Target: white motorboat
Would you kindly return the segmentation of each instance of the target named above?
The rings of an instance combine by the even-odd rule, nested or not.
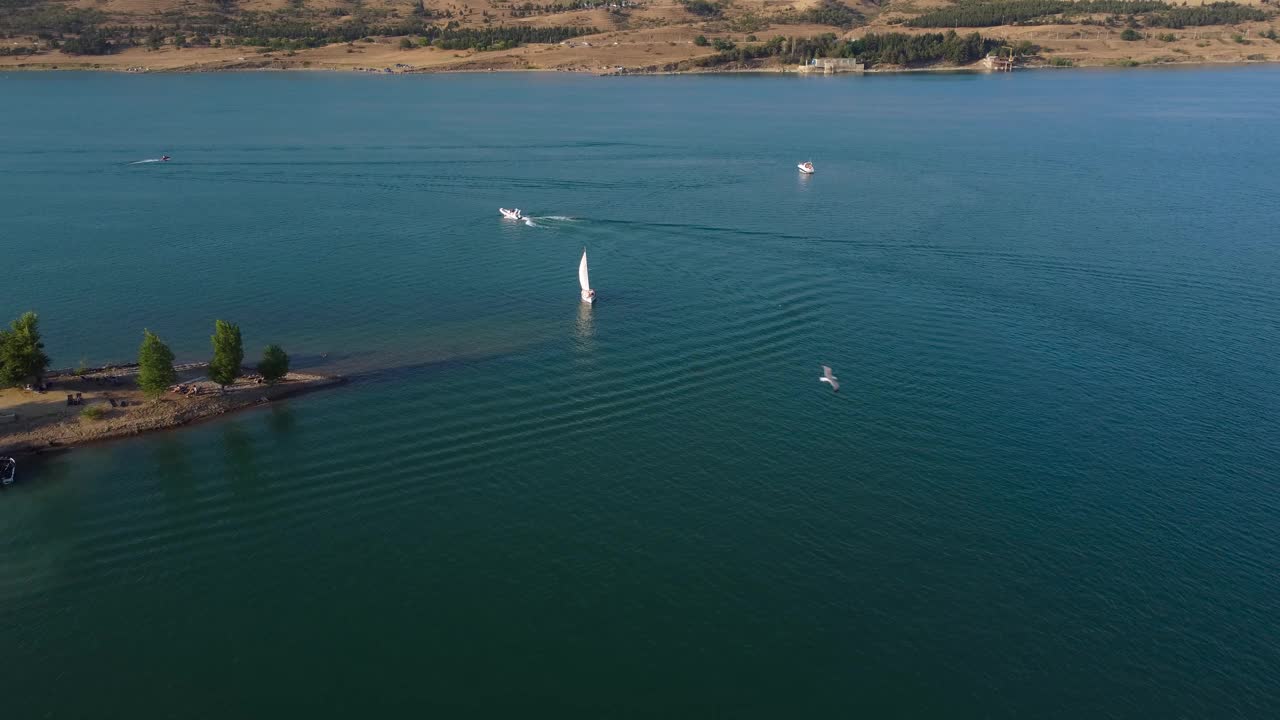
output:
[[[11,457],[0,457],[0,485],[9,485],[14,482],[16,473],[16,461]]]
[[[582,301],[589,304],[594,303],[595,291],[590,287],[586,252],[584,247],[584,251],[579,266],[578,274],[580,285],[580,296]]]
[[[813,163],[810,161],[806,161],[806,162],[798,164],[798,168],[802,173],[807,174],[813,174],[815,170]]]
[[[513,209],[499,208],[501,214],[506,219],[519,221],[525,219],[518,208]]]

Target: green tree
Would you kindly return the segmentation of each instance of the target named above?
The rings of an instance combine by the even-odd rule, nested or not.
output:
[[[279,345],[272,344],[265,348],[262,359],[258,366],[258,370],[268,384],[273,384],[286,376],[289,370],[289,357]]]
[[[694,44],[701,47],[706,46],[710,44],[707,38],[703,35],[699,35],[694,39]]]
[[[1127,28],[1121,33],[1120,38],[1125,41],[1134,41],[1142,39],[1142,34],[1131,28]]]
[[[240,330],[237,325],[221,320],[215,320],[215,334],[211,337],[214,354],[209,366],[209,378],[224,388],[231,384],[242,374],[243,350]]]
[[[718,18],[723,14],[724,5],[703,0],[682,0],[685,7],[690,13],[706,18]]]
[[[66,40],[61,48],[65,53],[75,55],[105,55],[114,52],[117,48],[114,42],[102,31],[94,27],[90,27],[81,32],[79,37]]]
[[[401,39],[399,45],[400,49],[405,50],[414,49],[414,42],[410,38],[406,37]]]
[[[144,339],[139,350],[138,362],[139,366],[138,384],[145,394],[153,398],[159,397],[166,389],[174,384],[177,378],[173,363],[174,355],[167,345],[160,340],[158,336],[148,330],[144,330]]]
[[[44,351],[38,327],[38,315],[33,312],[27,312],[11,323],[11,330],[0,331],[0,385],[12,386],[41,380],[50,360]]]
[[[835,26],[848,29],[866,20],[861,13],[850,8],[838,0],[823,0],[818,6],[810,8],[799,15],[800,21]]]

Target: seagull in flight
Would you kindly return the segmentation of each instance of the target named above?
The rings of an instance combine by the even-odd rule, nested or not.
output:
[[[838,392],[839,386],[836,376],[834,376],[830,367],[823,365],[823,376],[819,378],[819,382],[825,382],[830,384],[834,392]]]

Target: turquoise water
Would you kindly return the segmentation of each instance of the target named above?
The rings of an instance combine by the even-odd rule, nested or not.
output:
[[[551,74],[379,77],[295,73],[206,75],[0,74],[0,244],[9,281],[0,286],[3,315],[37,309],[56,366],[130,359],[148,326],[186,360],[205,357],[214,318],[239,321],[252,354],[278,341],[305,367],[351,374],[349,386],[171,433],[81,449],[23,469],[21,484],[0,493],[0,686],[7,717],[353,717],[407,710],[462,717],[1274,717],[1280,714],[1278,467],[1280,463],[1280,250],[1277,246],[1280,72],[1272,68],[800,79],[767,77],[594,78]],[[577,302],[576,261],[586,246],[600,302],[588,309]],[[497,206],[521,206],[538,227],[503,223]],[[842,379],[838,395],[816,381],[824,363]],[[819,171],[806,179],[794,165],[809,158]],[[168,164],[129,164],[168,153]]]

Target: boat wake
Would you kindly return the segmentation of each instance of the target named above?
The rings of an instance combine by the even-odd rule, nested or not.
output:
[[[552,216],[523,216],[519,218],[526,226],[540,228],[547,228],[550,224],[568,222],[577,222],[578,218],[554,215]]]
[[[578,218],[566,216],[553,215],[551,216],[535,216],[522,218],[527,226],[533,227],[546,228],[549,224],[571,222],[579,222]]]
[[[155,158],[151,159],[146,159],[133,162],[129,163],[131,165],[152,163],[156,163],[163,162],[163,159],[159,158]]]
[[[549,216],[529,216],[522,214],[519,209],[515,209],[499,208],[500,213],[505,220],[521,222],[527,226],[539,228],[546,227],[546,225],[541,224],[537,221],[542,221],[550,223],[561,222],[575,222],[577,218],[566,216],[555,215]]]

